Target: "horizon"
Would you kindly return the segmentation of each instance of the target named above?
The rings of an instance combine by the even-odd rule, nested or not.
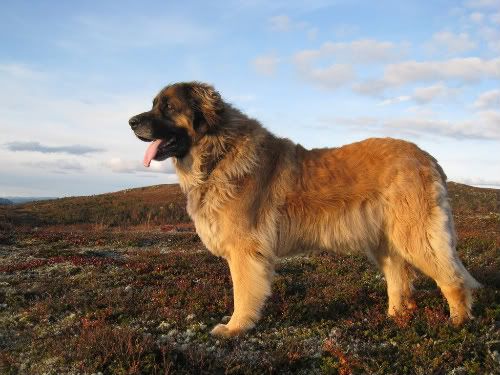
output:
[[[180,4],[88,1],[68,4],[52,1],[42,3],[6,2],[1,4],[0,96],[1,102],[0,197],[61,197],[93,195],[139,187],[177,182],[171,161],[154,162],[148,170],[141,163],[146,144],[134,138],[127,122],[132,115],[149,109],[154,95],[169,82],[199,80],[213,84],[225,100],[258,120],[275,135],[288,138],[308,148],[335,147],[370,137],[387,136],[409,140],[436,157],[451,181],[479,187],[500,187],[500,0],[441,0],[434,3],[382,1],[377,3],[345,0],[281,1],[269,3],[259,0],[241,0],[232,2],[186,2]]]
[[[71,198],[86,197],[102,195],[118,193],[126,190],[146,188],[152,188],[156,186],[167,185],[179,185],[178,182],[167,182],[153,185],[149,185],[127,188],[120,190],[115,190],[101,193],[89,194],[76,195],[54,196],[0,196],[1,199],[29,199],[34,198],[26,202],[17,202],[13,201],[14,204],[19,204],[28,203],[36,201],[46,200],[50,200],[66,198]],[[500,186],[494,185],[470,185],[454,181],[449,180],[446,182],[456,183],[465,185],[476,188],[491,189],[500,189]]]

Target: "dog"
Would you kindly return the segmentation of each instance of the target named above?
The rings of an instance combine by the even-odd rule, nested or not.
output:
[[[435,280],[448,302],[452,324],[460,325],[471,316],[472,289],[481,286],[466,270],[456,252],[456,237],[452,215],[447,195],[446,176],[435,159],[411,142],[389,138],[372,138],[340,147],[308,150],[286,138],[279,138],[269,132],[256,120],[248,117],[223,99],[213,86],[199,82],[182,82],[167,86],[154,98],[152,109],[131,118],[128,122],[138,139],[149,143],[144,158],[144,165],[148,167],[151,161],[172,158],[182,190],[187,196],[187,211],[194,223],[199,237],[210,252],[227,260],[233,284],[234,311],[228,323],[216,325],[211,332],[216,336],[229,337],[243,333],[256,325],[266,299],[270,295],[275,263],[278,258],[316,250],[364,253],[379,266],[387,281],[388,315],[394,316],[416,306],[412,296],[412,270],[416,269]]]

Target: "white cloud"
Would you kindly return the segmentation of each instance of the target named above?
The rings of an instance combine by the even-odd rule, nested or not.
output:
[[[424,62],[410,61],[387,65],[384,69],[383,79],[377,80],[366,80],[355,85],[354,90],[359,93],[369,95],[380,95],[385,89],[400,86],[422,82],[445,81],[456,81],[462,84],[468,84],[477,83],[485,79],[496,80],[500,79],[500,58],[496,58],[488,60],[476,57],[458,58],[440,61],[422,61]]]
[[[270,27],[272,31],[285,32],[290,31],[292,27],[292,23],[290,18],[286,15],[276,15],[278,16],[274,16],[269,19]]]
[[[309,41],[316,40],[319,30],[317,27],[311,26],[308,22],[302,21],[298,21],[292,20],[288,15],[282,14],[268,18],[269,27],[271,31],[283,33],[293,31],[304,31]]]
[[[317,49],[303,50],[296,53],[293,57],[293,62],[301,78],[318,86],[330,89],[336,89],[352,81],[356,78],[355,65],[385,62],[397,59],[404,53],[405,45],[398,45],[391,42],[382,42],[374,40],[358,40],[350,42],[326,42]],[[327,67],[317,67],[318,63]],[[333,59],[334,63],[330,63]]]
[[[379,105],[383,106],[390,105],[394,104],[408,101],[412,99],[412,97],[410,96],[404,95],[406,96],[400,96],[388,99],[383,100]]]
[[[461,33],[457,34],[447,31],[441,31],[434,34],[433,35],[430,42],[426,46],[429,51],[440,53],[445,52],[452,55],[459,54],[470,51],[476,48],[476,44],[470,37],[467,33]]]
[[[469,15],[470,20],[476,23],[481,23],[484,19],[484,14],[480,12],[474,12]]]
[[[274,75],[280,60],[278,57],[273,54],[269,55],[265,55],[256,57],[252,62],[254,69],[260,74],[270,76]]]
[[[105,149],[88,146],[76,144],[77,145],[63,145],[55,146],[43,145],[39,142],[29,141],[15,141],[13,142],[9,142],[4,145],[8,150],[16,152],[34,152],[54,154],[55,153],[63,153],[75,155],[86,155],[92,153],[101,152],[105,151]]]
[[[493,23],[500,24],[500,12],[496,12],[498,13],[494,13],[490,15],[490,21]]]
[[[405,95],[387,99],[383,100],[379,105],[389,105],[393,104],[412,100],[413,101],[420,105],[426,104],[439,98],[443,99],[452,97],[459,91],[458,89],[450,88],[445,85],[441,82],[440,82],[433,85],[424,87],[418,87],[414,89],[412,95]]]
[[[332,58],[337,62],[345,62],[359,64],[367,64],[393,61],[403,56],[407,47],[405,44],[397,44],[390,42],[367,39],[348,42],[325,42],[320,48],[311,50],[304,50],[300,51],[294,55],[294,60],[296,64],[301,65],[309,64],[315,60],[322,58]]]
[[[299,73],[302,78],[318,86],[329,89],[336,89],[354,80],[356,75],[352,66],[347,64],[335,64],[325,68],[314,68],[299,70]]]
[[[390,87],[390,85],[382,79],[368,79],[370,80],[365,80],[357,83],[353,85],[353,91],[359,94],[364,95],[377,97],[381,96],[386,89]]]
[[[131,145],[140,144],[132,135],[127,122],[131,114],[142,112],[150,103],[151,93],[112,94],[97,90],[90,91],[82,87],[79,80],[71,79],[50,72],[50,79],[40,79],[39,77],[49,77],[47,73],[30,70],[26,75],[24,67],[21,71],[17,69],[0,69],[0,103],[0,132],[4,143],[19,142],[13,146],[21,146],[25,149],[38,146],[38,151],[78,152],[78,148],[61,149],[53,146],[83,144],[90,146],[92,150],[129,151]],[[70,87],[71,93],[58,93],[62,85],[67,91]],[[25,143],[29,140],[36,140],[36,144]]]
[[[500,0],[469,0],[465,2],[465,5],[470,8],[496,8],[496,9],[500,8]]]
[[[498,27],[484,26],[478,30],[478,34],[484,41],[490,50],[496,53],[500,53],[500,30]]]
[[[174,174],[175,172],[174,168],[170,159],[167,163],[162,162],[152,161],[149,168],[144,167],[140,161],[129,160],[125,160],[118,157],[115,157],[103,163],[103,165],[109,168],[116,173],[136,173],[141,172]]]
[[[500,188],[500,179],[485,178],[477,177],[459,177],[454,179],[455,182],[457,182],[473,186],[484,187],[492,187],[497,189]]]
[[[473,105],[474,108],[479,109],[496,108],[500,108],[500,89],[495,89],[493,90],[487,91],[479,95],[479,96],[476,100]]]
[[[426,87],[419,87],[415,89],[412,96],[415,101],[420,104],[425,104],[434,100],[440,97],[449,97],[456,93],[457,89],[451,89],[446,86],[442,82]]]
[[[376,118],[375,117],[333,118],[320,119],[321,127],[326,128],[342,125],[349,127],[353,130],[360,131],[366,131],[372,134],[377,133],[387,136],[408,137],[412,138],[417,137],[429,137],[438,136],[466,140],[474,139],[481,140],[500,140],[500,112],[492,111],[484,111],[476,113],[476,118],[472,119],[454,122],[446,120],[416,117]]]
[[[421,62],[411,61],[388,65],[385,69],[384,74],[384,79],[388,82],[395,85],[423,81],[430,81],[438,79],[454,79],[465,82],[479,81],[483,79],[500,79],[500,58],[485,60],[474,56],[469,58],[457,58],[441,61],[427,61]]]
[[[41,169],[47,169],[58,173],[70,171],[75,172],[79,172],[84,170],[83,165],[79,161],[73,160],[69,160],[59,159],[57,160],[33,161],[28,161],[21,163],[24,165],[32,168]]]
[[[42,188],[38,185],[31,185],[35,181],[46,181],[45,194],[55,194],[60,195],[88,193],[116,189],[122,186],[140,186],[148,183],[141,180],[140,176],[155,176],[159,182],[172,180],[169,174],[148,173],[144,167],[142,173],[114,174],[107,170],[103,171],[103,163],[116,156],[124,160],[128,158],[137,158],[138,168],[143,157],[146,144],[138,140],[133,134],[127,122],[128,118],[150,106],[152,94],[150,90],[131,92],[116,93],[111,84],[107,91],[88,85],[79,78],[73,76],[69,79],[61,73],[37,71],[22,64],[10,64],[8,69],[0,69],[0,132],[1,136],[0,147],[0,176],[14,176],[15,180],[1,178],[0,189],[22,189],[28,185],[30,190]],[[8,150],[3,143],[19,142],[9,146],[31,152],[13,152]],[[52,173],[60,173],[55,185]],[[92,147],[90,149],[72,146],[78,144]],[[84,176],[88,186],[81,185],[82,176]],[[97,149],[104,150],[98,153],[88,152]],[[31,151],[43,151],[35,154]],[[28,143],[31,139],[36,143]]]
[[[491,138],[500,139],[500,111],[496,110],[485,110],[477,112],[477,115],[481,124],[477,124],[478,128],[483,128],[487,131],[484,132]]]

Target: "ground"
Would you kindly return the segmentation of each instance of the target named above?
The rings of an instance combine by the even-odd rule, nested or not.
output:
[[[419,277],[416,284],[416,297],[418,309],[394,320],[386,317],[385,279],[368,260],[358,255],[345,256],[326,254],[290,258],[279,262],[271,296],[265,307],[263,316],[256,329],[241,337],[227,340],[210,337],[209,330],[233,309],[229,270],[225,262],[207,252],[194,232],[164,232],[159,224],[148,227],[125,227],[62,225],[21,225],[13,219],[15,211],[7,211],[0,235],[0,373],[13,374],[99,373],[107,374],[170,373],[302,373],[346,374],[355,373],[392,374],[471,374],[500,373],[500,215],[498,207],[500,191],[452,184],[450,190],[459,239],[458,251],[469,271],[485,286],[475,293],[474,319],[458,329],[449,324],[447,306],[435,284],[425,277]],[[19,209],[25,214],[33,211],[27,204]]]

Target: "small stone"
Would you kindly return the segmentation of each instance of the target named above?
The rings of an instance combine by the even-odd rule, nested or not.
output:
[[[128,285],[124,288],[125,291],[129,291],[133,288],[129,285]]]
[[[458,367],[453,369],[448,373],[451,375],[466,375],[468,373],[466,368],[464,367]]]
[[[195,314],[189,314],[186,318],[187,321],[190,321],[194,319],[195,318]]]
[[[171,325],[170,323],[163,321],[158,325],[158,329],[164,330],[168,329]]]
[[[167,334],[167,336],[171,337],[177,334],[178,331],[175,329],[170,330]]]

